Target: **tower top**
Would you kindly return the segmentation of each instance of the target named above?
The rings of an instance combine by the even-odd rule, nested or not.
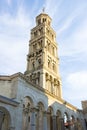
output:
[[[45,23],[49,25],[50,26],[52,20],[49,15],[45,13],[45,8],[43,8],[42,11],[43,12],[39,14],[36,18],[36,25],[41,25],[39,24]]]

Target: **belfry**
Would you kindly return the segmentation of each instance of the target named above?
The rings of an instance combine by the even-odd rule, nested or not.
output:
[[[87,112],[86,111],[80,110],[76,107],[71,104],[67,101],[63,99],[62,92],[62,85],[59,70],[58,46],[56,40],[56,34],[52,27],[51,26],[52,19],[44,11],[36,17],[36,26],[32,29],[31,30],[29,44],[29,49],[27,57],[27,66],[26,70],[24,74],[20,72],[9,76],[5,75],[0,75],[0,130],[87,130],[87,116],[83,114]],[[84,107],[84,103],[83,101],[83,105]]]
[[[34,27],[31,31],[31,38],[29,42],[29,54],[27,56],[27,69],[25,73],[31,82],[32,82],[38,85],[48,91],[52,94],[60,98],[62,98],[61,81],[59,73],[59,59],[57,55],[57,50],[56,35],[54,30],[52,29],[51,24],[51,19],[47,14],[43,13],[40,14],[40,15],[36,17],[36,27]]]

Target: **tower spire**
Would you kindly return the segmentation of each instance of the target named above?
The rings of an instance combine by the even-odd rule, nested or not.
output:
[[[45,11],[45,7],[43,7],[42,10],[43,14]]]

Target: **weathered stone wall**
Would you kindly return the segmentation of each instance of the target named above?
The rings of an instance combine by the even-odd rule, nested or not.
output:
[[[11,81],[8,81],[0,80],[0,95],[2,95],[10,98],[11,96]]]
[[[9,80],[6,80],[6,79],[4,80],[4,78],[2,78],[2,80],[0,79],[0,95],[10,98],[16,98],[16,95],[17,95],[17,87],[18,86],[17,83],[19,83],[17,82],[17,78],[13,78],[13,79],[11,79],[9,78]],[[1,77],[0,77],[1,78]]]
[[[53,127],[55,128],[56,127],[55,123],[56,119],[59,120],[59,127],[63,127],[64,115],[66,113],[69,121],[71,120],[71,116],[75,118],[74,119],[78,121],[78,123],[76,122],[78,125],[79,126],[83,128],[82,130],[85,130],[84,120],[82,112],[78,112],[66,102],[67,103],[62,102],[65,100],[60,100],[56,98],[48,93],[44,91],[41,91],[40,88],[36,88],[38,87],[34,85],[29,83],[24,79],[20,77],[18,77],[13,79],[14,82],[12,86],[12,83],[8,85],[8,88],[12,90],[9,91],[12,92],[15,97],[13,100],[19,103],[19,105],[15,106],[8,103],[8,104],[4,102],[0,102],[0,106],[0,110],[2,110],[1,108],[3,108],[7,110],[8,111],[11,118],[10,127],[11,130],[24,130],[25,125],[28,128],[30,128],[31,126],[32,130],[40,130],[44,129],[46,130],[51,127],[50,126],[51,124],[46,123],[49,122],[50,118],[52,118]],[[60,118],[57,119],[58,115],[59,112],[60,114]],[[15,88],[16,87],[17,89],[12,89],[11,87]],[[29,125],[27,126],[26,121],[27,121]],[[40,124],[40,122],[41,122],[43,123]],[[3,85],[2,88],[4,85],[3,83]],[[13,92],[11,91],[13,90]],[[69,108],[70,107],[72,108]],[[39,122],[39,125],[38,123]]]

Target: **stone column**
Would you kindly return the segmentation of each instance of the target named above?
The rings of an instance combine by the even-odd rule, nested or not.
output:
[[[65,130],[64,125],[64,118],[60,118],[61,124],[61,130]]]
[[[50,123],[51,122],[50,119],[51,117],[50,112],[47,112],[47,130],[49,130],[51,129],[50,126],[51,128]]]
[[[57,116],[56,119],[57,130],[61,130],[61,121],[59,116]]]
[[[47,112],[45,112],[47,111],[43,112],[43,130],[47,130]]]
[[[36,112],[35,114],[36,109],[34,108],[32,108],[31,111],[32,115],[31,113],[31,121],[30,122],[31,126],[31,130],[36,130],[36,115],[35,117]]]
[[[1,110],[0,113],[0,130],[1,130],[3,121],[4,119],[4,114]]]
[[[30,110],[30,108],[24,106],[23,111],[23,124],[22,122],[23,127],[22,125],[22,130],[27,130],[28,129],[29,121],[28,122],[29,118],[28,120],[29,117],[28,117]]]
[[[39,116],[39,125],[38,130],[43,130],[43,118],[44,120],[43,116],[43,112],[40,106],[39,109],[39,114],[38,112]]]
[[[53,130],[57,130],[56,125],[56,116],[54,115],[52,116],[53,126]]]

